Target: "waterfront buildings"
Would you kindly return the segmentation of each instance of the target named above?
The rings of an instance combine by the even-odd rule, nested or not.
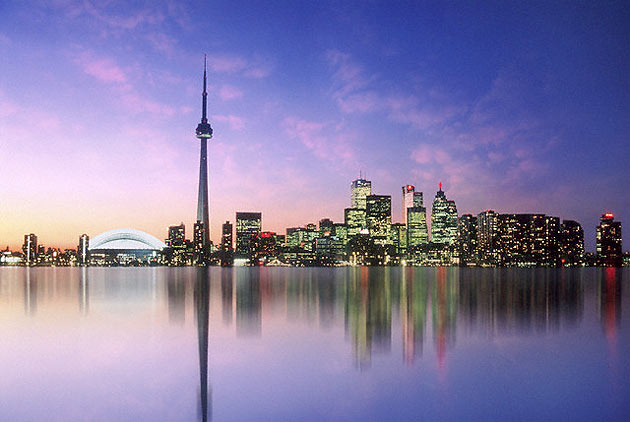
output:
[[[584,250],[584,232],[581,226],[578,222],[571,220],[564,220],[561,225],[560,240],[560,259],[563,266],[579,266],[583,265],[585,261]]]
[[[262,213],[258,212],[236,212],[236,241],[235,258],[243,260],[249,260],[253,258],[254,251],[252,243],[257,235],[261,232],[262,222]]]
[[[77,249],[77,260],[78,264],[84,266],[89,263],[89,236],[86,234],[82,234],[79,239],[79,243]]]
[[[454,245],[457,238],[457,227],[458,223],[457,210],[454,200],[448,200],[445,194],[442,190],[442,185],[440,182],[439,187],[433,202],[431,221],[431,242],[435,244]]]
[[[36,264],[37,255],[38,251],[37,236],[32,233],[24,236],[24,241],[22,249],[24,256],[25,263],[27,266]]]
[[[499,262],[499,253],[497,245],[498,238],[497,227],[497,213],[493,210],[487,210],[477,215],[477,254],[479,266],[496,266]]]
[[[402,187],[402,223],[405,224],[407,223],[407,209],[414,207],[423,207],[423,192],[415,192],[415,186],[409,184]]]
[[[368,195],[366,198],[366,221],[370,237],[373,239],[375,244],[380,245],[384,245],[389,244],[391,224],[391,195]]]
[[[459,250],[459,255],[460,263],[465,266],[471,264],[476,264],[477,260],[477,217],[470,214],[463,214],[458,221],[458,239],[457,243]]]
[[[596,249],[598,262],[600,265],[618,267],[623,265],[622,240],[621,222],[615,221],[613,213],[604,213],[600,219],[600,224],[596,229]]]

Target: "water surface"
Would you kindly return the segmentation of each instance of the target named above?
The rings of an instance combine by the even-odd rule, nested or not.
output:
[[[628,314],[629,269],[597,269],[317,268],[3,268],[0,276],[0,421],[69,420],[217,420],[630,420],[630,318]]]

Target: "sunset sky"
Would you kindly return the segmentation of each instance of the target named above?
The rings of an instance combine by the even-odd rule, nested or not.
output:
[[[20,248],[25,233],[35,233],[45,246],[76,247],[80,233],[95,235],[113,228],[137,228],[164,240],[169,225],[185,222],[189,238],[196,213],[200,145],[193,132],[200,119],[203,55],[208,54],[209,111],[214,133],[209,149],[211,239],[219,240],[221,222],[234,220],[236,211],[262,211],[264,230],[280,231],[328,217],[343,222],[343,209],[350,206],[350,184],[361,172],[371,181],[375,194],[392,194],[393,222],[400,221],[401,186],[409,182],[425,193],[425,205],[429,206],[441,181],[448,198],[456,201],[459,214],[495,209],[499,212],[539,212],[579,221],[585,229],[587,249],[594,250],[595,227],[602,212],[612,211],[630,234],[630,12],[629,2],[481,2],[458,2],[330,1],[199,1],[10,1],[0,1],[0,247]]]

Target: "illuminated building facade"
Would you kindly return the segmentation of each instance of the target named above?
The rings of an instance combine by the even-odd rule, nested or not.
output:
[[[475,264],[477,261],[477,217],[471,214],[463,214],[458,221],[458,241],[460,264],[467,265]]]
[[[346,225],[348,233],[347,234],[349,238],[357,235],[367,228],[366,213],[366,209],[354,208],[346,208],[344,211],[344,224]]]
[[[407,250],[407,225],[402,223],[396,223],[392,224],[391,231],[391,243],[394,249],[393,251],[395,256],[400,257],[405,257]]]
[[[258,233],[254,236],[251,244],[254,254],[254,265],[262,265],[272,260],[278,256],[278,246],[276,240],[276,233],[267,231]]]
[[[366,197],[372,194],[371,181],[360,178],[353,181],[351,185],[351,207],[366,210]]]
[[[409,252],[415,251],[419,248],[426,248],[429,242],[429,238],[426,217],[426,208],[422,206],[413,207],[407,208],[407,247]]]
[[[83,266],[88,265],[89,261],[89,236],[86,234],[82,234],[79,239],[77,250],[77,264]]]
[[[375,244],[380,245],[390,244],[389,243],[390,238],[389,233],[391,226],[391,195],[368,195],[366,198],[366,219],[370,237],[373,239]]]
[[[206,265],[208,259],[210,254],[210,243],[206,241],[208,234],[205,226],[202,221],[196,221],[193,227],[193,261],[195,265]]]
[[[227,252],[233,252],[233,225],[227,220],[222,226],[221,250]]]
[[[328,218],[324,218],[319,221],[319,236],[322,237],[331,235],[333,231],[333,228],[334,224],[332,220]]]
[[[251,248],[251,243],[261,231],[262,223],[262,214],[259,212],[236,212],[236,247],[235,254],[237,258],[251,258],[254,251]]]
[[[458,221],[456,205],[454,201],[448,200],[445,194],[442,190],[442,185],[440,182],[439,190],[436,194],[433,203],[431,219],[431,242],[437,244],[454,245],[457,239],[457,229]]]
[[[598,263],[603,266],[618,267],[623,266],[622,239],[622,231],[621,222],[615,221],[613,213],[604,213],[600,219],[600,224],[596,229],[596,248]]]
[[[477,215],[477,254],[479,264],[485,266],[496,266],[499,262],[498,238],[497,225],[497,213],[493,210],[487,210]]]
[[[539,214],[499,214],[496,218],[497,223],[496,238],[496,252],[498,259],[496,264],[504,266],[556,266],[560,264],[560,218]]]
[[[38,247],[38,243],[37,236],[32,233],[24,236],[24,241],[22,249],[24,256],[24,261],[27,266],[35,265],[37,262]]]
[[[579,266],[583,265],[585,261],[584,252],[584,232],[581,226],[578,222],[571,220],[563,220],[561,227],[560,240],[560,258],[563,266]]]
[[[415,192],[415,186],[411,185],[406,185],[402,187],[402,221],[405,225],[407,222],[407,209],[413,207],[423,207],[423,192]]]

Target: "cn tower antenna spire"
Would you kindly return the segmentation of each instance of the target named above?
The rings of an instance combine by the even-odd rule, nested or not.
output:
[[[204,56],[204,71],[203,82],[202,105],[202,123],[207,123],[207,59],[205,54]]]

